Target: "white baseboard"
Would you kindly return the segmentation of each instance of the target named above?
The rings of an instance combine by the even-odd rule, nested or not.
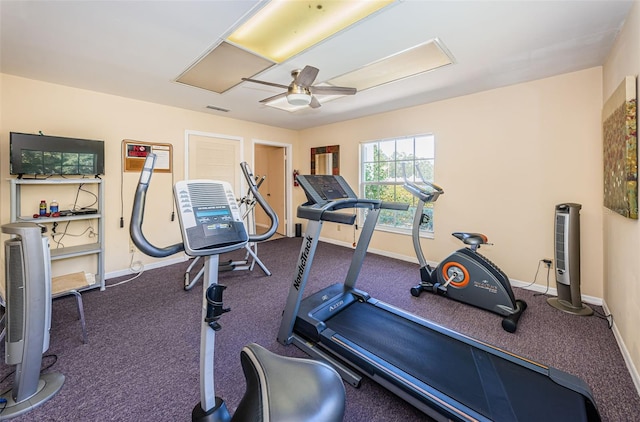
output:
[[[553,296],[557,296],[557,289],[550,286],[547,290],[548,287],[537,284],[533,284],[514,279],[510,279],[512,286],[526,289],[547,294]],[[602,306],[603,302],[602,298],[595,297],[586,295],[581,295],[582,301],[589,304],[600,306]]]
[[[159,268],[178,263],[184,262],[191,258],[184,254],[183,254],[176,257],[166,260],[154,262],[148,264],[144,264],[144,270]],[[105,279],[113,278],[137,274],[129,268],[126,269],[118,270],[111,272],[105,274]]]
[[[376,248],[368,248],[367,252],[388,257],[397,259],[409,262],[418,263],[417,259],[414,257],[408,257],[404,255],[394,253],[375,249]],[[337,245],[349,248],[354,249],[353,244],[333,239],[320,237],[319,241]],[[303,232],[303,237],[305,235]]]
[[[557,289],[551,286],[547,287],[542,285],[522,281],[510,278],[512,286],[526,289],[538,292],[544,292],[553,296],[557,296]],[[368,252],[413,263],[418,263],[417,257],[412,257],[380,250],[373,248],[369,248]],[[583,302],[599,306],[602,306],[603,302],[602,298],[584,295],[582,295]],[[353,249],[352,244],[345,242],[321,237],[319,240],[324,242],[346,247]],[[429,265],[436,267],[438,262],[429,262]]]
[[[613,318],[612,331],[617,342],[619,348],[623,356],[623,358],[631,376],[634,384],[639,396],[640,394],[640,375],[637,369],[632,360],[628,350],[620,333],[616,325],[615,320]],[[606,315],[612,314],[605,301],[602,305]]]

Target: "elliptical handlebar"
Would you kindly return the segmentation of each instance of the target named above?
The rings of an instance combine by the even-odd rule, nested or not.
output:
[[[130,235],[133,242],[140,251],[147,255],[160,258],[165,257],[184,251],[184,243],[179,243],[162,248],[152,245],[146,238],[142,232],[142,227],[145,205],[147,191],[155,164],[156,154],[151,153],[146,157],[135,194],[130,225]]]
[[[143,253],[150,256],[161,258],[166,257],[184,251],[184,243],[179,243],[165,247],[158,247],[152,244],[147,240],[142,231],[142,227],[145,207],[146,195],[155,164],[156,154],[151,153],[146,157],[135,194],[130,227],[130,235],[133,242],[138,249]],[[271,223],[270,227],[265,233],[258,235],[248,235],[248,242],[258,242],[267,239],[273,235],[277,229],[278,223],[278,218],[276,214],[259,192],[258,187],[254,181],[253,175],[247,163],[243,162],[241,167],[245,177],[249,183],[249,188],[256,201],[264,210],[269,218]]]
[[[258,188],[264,180],[264,178],[256,185],[254,175],[246,162],[242,162],[240,165],[244,175],[249,184],[249,188],[256,201],[266,213],[270,220],[270,226],[266,233],[249,235],[249,242],[259,242],[270,238],[276,231],[278,227],[278,216],[260,193]]]

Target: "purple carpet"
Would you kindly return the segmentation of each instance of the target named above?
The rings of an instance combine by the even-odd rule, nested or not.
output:
[[[199,401],[199,336],[202,293],[200,283],[190,291],[183,290],[184,272],[188,263],[147,271],[134,281],[102,291],[93,290],[83,294],[89,341],[82,345],[81,330],[73,296],[54,301],[51,345],[45,356],[55,355],[58,359],[47,371],[61,372],[66,378],[61,391],[49,401],[15,421],[189,421],[193,406]],[[604,421],[640,421],[640,400],[613,335],[605,320],[595,317],[578,317],[561,312],[546,304],[546,297],[527,290],[515,289],[515,296],[529,303],[515,334],[505,332],[497,315],[426,293],[419,298],[412,297],[408,290],[419,280],[418,265],[370,254],[364,264],[357,286],[374,297],[467,335],[582,378],[591,388]],[[216,337],[216,390],[232,410],[238,405],[245,388],[239,357],[241,347],[253,341],[283,355],[306,356],[293,346],[284,347],[275,340],[301,242],[298,237],[260,243],[259,256],[274,275],[267,277],[259,270],[221,273],[219,282],[228,286],[224,299],[231,311],[221,318],[222,329]],[[347,386],[346,421],[406,421],[429,420],[425,415],[366,378],[358,389]],[[351,257],[351,249],[320,242],[307,287],[308,295],[334,282],[343,282]],[[0,368],[1,389],[11,388],[13,368],[1,363]],[[54,357],[45,357],[43,367],[54,362]],[[128,277],[107,280],[108,286]]]

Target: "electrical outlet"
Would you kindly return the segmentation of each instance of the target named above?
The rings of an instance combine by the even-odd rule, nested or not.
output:
[[[548,268],[550,269],[552,267],[553,261],[550,259],[543,259],[542,261],[547,267]]]
[[[129,240],[129,249],[130,253],[134,253],[136,250],[134,243],[133,244],[132,240]]]
[[[339,223],[337,226],[337,231],[341,231],[341,226]]]
[[[93,285],[96,283],[96,279],[95,274],[85,272],[84,274],[88,285]]]

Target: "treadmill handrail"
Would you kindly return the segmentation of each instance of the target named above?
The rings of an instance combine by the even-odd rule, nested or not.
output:
[[[355,215],[351,215],[338,212],[336,210],[351,208],[364,208],[372,210],[377,209],[404,210],[408,210],[409,204],[403,203],[387,202],[375,199],[359,198],[346,198],[336,200],[326,203],[321,206],[308,202],[299,206],[297,210],[297,217],[317,221],[326,221],[347,224],[353,224],[355,220]]]
[[[380,207],[382,201],[376,200],[362,200],[358,198],[346,198],[328,202],[322,205],[308,202],[297,207],[297,217],[315,221],[327,221],[348,224],[352,224],[355,220],[355,215],[349,215],[334,211],[337,210],[351,208],[362,208],[375,209]]]

